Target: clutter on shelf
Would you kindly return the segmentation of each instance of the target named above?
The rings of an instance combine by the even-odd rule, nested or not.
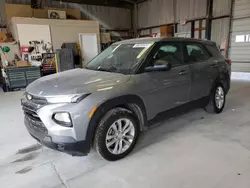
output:
[[[14,40],[11,33],[1,32],[0,33],[0,43],[5,42],[13,42]]]
[[[43,40],[40,41],[36,40],[33,41],[29,41],[29,45],[25,46],[21,46],[16,42],[0,42],[0,48],[1,62],[0,67],[2,67],[1,71],[3,79],[3,83],[2,87],[4,91],[7,91],[19,88],[25,88],[28,84],[44,75],[48,75],[51,74],[56,73],[55,53],[53,53],[53,48],[50,42],[45,43]],[[6,41],[6,37],[4,36],[1,38]]]

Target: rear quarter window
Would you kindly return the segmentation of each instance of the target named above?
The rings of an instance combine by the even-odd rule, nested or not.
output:
[[[216,46],[217,45],[210,45],[206,44],[205,46],[208,51],[209,51],[212,56],[216,57],[220,57],[221,55],[220,51],[219,50]]]

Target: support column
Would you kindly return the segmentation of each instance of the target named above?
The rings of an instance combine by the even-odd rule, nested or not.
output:
[[[213,5],[213,0],[207,0],[207,8],[206,23],[206,30],[205,37],[207,40],[211,40],[211,33],[212,21]]]

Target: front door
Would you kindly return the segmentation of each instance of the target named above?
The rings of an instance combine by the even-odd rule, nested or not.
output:
[[[152,118],[160,112],[176,107],[189,101],[190,81],[190,73],[189,66],[183,63],[182,46],[181,42],[161,42],[153,49],[151,54],[147,61],[148,65],[145,66],[153,66],[160,62],[156,60],[158,60],[162,63],[170,64],[172,68],[168,71],[145,72],[139,75],[144,82],[145,83],[141,86],[143,89],[141,95],[142,95],[147,108],[149,118]]]

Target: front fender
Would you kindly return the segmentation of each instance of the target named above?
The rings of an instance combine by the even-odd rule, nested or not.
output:
[[[89,123],[87,131],[87,135],[86,139],[91,143],[90,146],[92,146],[93,141],[95,133],[95,131],[98,125],[101,118],[110,110],[116,107],[123,107],[127,108],[135,113],[138,117],[139,115],[138,119],[140,122],[140,124],[145,124],[147,121],[147,116],[146,109],[144,103],[140,97],[136,95],[123,95],[125,96],[114,97],[116,98],[109,99],[101,104],[96,111],[92,117]],[[131,107],[130,104],[133,104],[139,107],[139,109],[138,109],[140,112],[139,111],[137,115],[136,108]],[[141,112],[141,118],[140,116],[139,112],[140,114]]]

